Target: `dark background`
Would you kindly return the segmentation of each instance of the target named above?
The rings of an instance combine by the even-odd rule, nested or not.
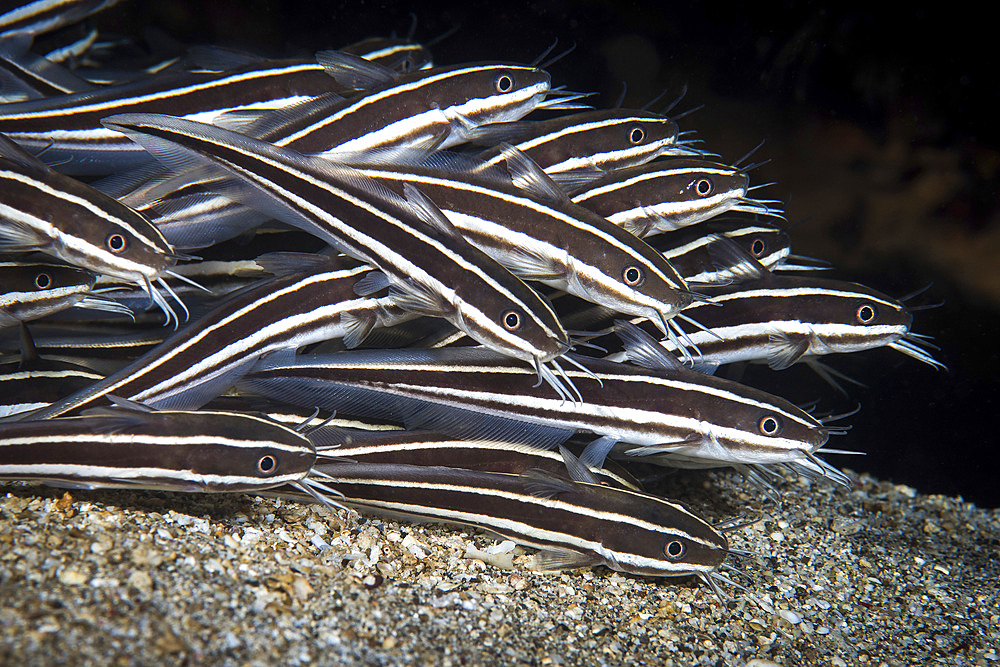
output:
[[[918,303],[946,302],[943,307],[917,313],[914,331],[935,335],[949,372],[938,372],[889,349],[829,360],[833,366],[866,383],[844,399],[798,367],[781,373],[751,369],[744,378],[798,402],[820,399],[823,408],[841,411],[862,403],[851,433],[830,445],[867,452],[866,457],[828,457],[836,464],[914,486],[923,492],[959,495],[982,506],[1000,506],[1000,490],[995,482],[998,359],[995,346],[1000,298],[1000,220],[997,203],[998,150],[995,36],[989,20],[956,3],[911,8],[903,13],[863,14],[813,3],[679,5],[665,2],[455,2],[420,5],[413,38],[424,43],[456,28],[432,48],[438,64],[477,60],[531,61],[557,38],[557,51],[575,43],[575,50],[550,68],[555,84],[598,93],[592,103],[612,106],[627,81],[627,105],[641,106],[667,88],[669,100],[686,85],[689,91],[676,111],[705,106],[681,121],[682,130],[695,129],[708,147],[733,162],[763,139],[768,143],[754,156],[773,160],[753,173],[754,182],[778,181],[765,195],[786,200],[789,221],[806,221],[793,230],[794,251],[834,261],[837,277],[861,282],[898,297],[933,281]],[[306,55],[373,35],[406,34],[412,26],[411,5],[382,2],[125,2],[95,19],[101,29],[137,34],[150,25],[184,42],[222,44],[276,56]]]

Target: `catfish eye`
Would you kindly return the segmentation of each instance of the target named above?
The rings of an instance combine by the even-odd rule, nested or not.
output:
[[[776,436],[782,431],[782,425],[780,420],[777,416],[767,415],[760,419],[758,426],[759,429],[762,434],[768,436]]]
[[[629,266],[624,269],[622,276],[625,283],[631,287],[637,287],[644,282],[644,273],[640,267],[636,266]]]
[[[272,455],[264,455],[257,461],[257,469],[258,473],[264,476],[269,476],[277,469],[277,461]]]
[[[629,139],[631,143],[635,144],[639,144],[645,138],[645,134],[642,129],[637,127],[632,129],[629,135]]]
[[[695,192],[700,196],[703,197],[710,195],[713,190],[713,184],[711,180],[706,178],[695,180],[694,185]]]
[[[664,549],[664,553],[669,559],[676,560],[682,558],[686,552],[686,547],[680,540],[672,540],[665,545]]]
[[[503,93],[509,92],[513,87],[513,81],[511,77],[507,75],[501,75],[495,79],[495,87],[498,92]]]
[[[521,328],[522,322],[522,318],[519,312],[512,310],[503,314],[501,320],[503,327],[509,331],[514,332]]]
[[[868,324],[873,322],[877,316],[877,310],[872,304],[865,304],[860,306],[856,312],[857,320],[862,324]]]
[[[34,282],[37,288],[41,289],[45,289],[49,287],[52,283],[51,277],[46,273],[39,273],[36,277]]]
[[[124,236],[118,233],[114,233],[109,235],[106,241],[108,249],[115,253],[119,253],[125,250],[127,246],[127,242]]]
[[[760,258],[764,253],[766,249],[766,244],[760,239],[756,239],[752,242],[750,250],[752,255],[756,258]]]

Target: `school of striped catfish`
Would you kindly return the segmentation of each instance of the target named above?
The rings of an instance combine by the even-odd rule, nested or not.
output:
[[[131,41],[67,28],[115,2],[39,0],[0,14],[0,422],[0,479],[38,481],[60,487],[263,493],[377,513],[476,526],[538,549],[536,566],[551,569],[599,565],[635,574],[699,577],[719,594],[718,582],[739,585],[719,570],[731,549],[725,534],[747,524],[739,518],[712,526],[682,503],[642,491],[651,468],[734,468],[773,496],[788,473],[850,487],[852,479],[821,456],[846,415],[824,415],[715,373],[721,365],[751,362],[779,370],[806,363],[840,391],[851,379],[819,360],[826,355],[889,347],[939,369],[929,337],[911,331],[915,307],[859,284],[816,277],[826,262],[792,253],[780,201],[757,198],[746,157],[729,165],[666,114],[645,109],[597,108],[588,95],[553,84],[542,55],[530,64],[482,62],[439,65],[426,47],[407,39],[371,38],[302,60],[278,60],[202,45],[129,70],[120,55]]]

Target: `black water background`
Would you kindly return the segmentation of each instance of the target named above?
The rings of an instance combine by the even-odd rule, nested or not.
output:
[[[846,120],[880,141],[894,118],[909,113],[922,130],[916,141],[956,151],[997,151],[994,37],[988,21],[963,4],[908,6],[907,11],[864,14],[815,3],[686,4],[595,0],[582,2],[423,3],[418,9],[415,39],[426,41],[457,27],[456,32],[432,47],[437,61],[502,60],[529,61],[558,38],[557,51],[575,42],[577,49],[550,68],[556,81],[574,89],[599,91],[595,104],[612,105],[627,80],[630,104],[640,105],[669,85],[672,94],[686,83],[690,90],[678,110],[709,103],[683,123],[683,129],[697,129],[709,147],[733,160],[770,133],[816,117]],[[982,291],[961,287],[924,257],[865,255],[837,275],[898,295],[933,281],[927,301],[946,300],[946,306],[918,314],[917,331],[935,335],[950,373],[935,372],[893,351],[883,350],[834,361],[837,368],[865,382],[868,388],[852,388],[847,402],[797,368],[780,375],[750,368],[747,377],[798,402],[820,398],[824,407],[840,410],[861,402],[862,412],[848,420],[854,431],[832,445],[867,452],[866,457],[830,457],[834,463],[917,487],[922,492],[958,495],[984,506],[1000,506],[1000,486],[996,482],[996,422],[1000,413],[997,388],[997,302]],[[128,33],[151,25],[185,42],[223,44],[276,56],[301,55],[345,44],[369,35],[407,34],[415,6],[386,2],[215,2],[126,2],[100,17],[99,26]],[[972,194],[960,223],[974,230],[996,219],[997,184],[986,182]],[[854,222],[847,220],[839,228],[835,242],[851,249]],[[823,258],[826,249],[814,241],[795,250]],[[788,211],[804,217],[817,212],[795,207],[795,191]],[[788,160],[765,147],[760,156]],[[767,180],[767,166],[755,178]]]

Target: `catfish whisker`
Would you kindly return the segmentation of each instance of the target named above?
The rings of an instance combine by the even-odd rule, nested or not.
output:
[[[575,384],[559,363],[557,359],[552,359],[549,363],[555,368],[557,373],[565,382],[568,389],[573,393],[575,393],[576,397],[573,402],[582,403],[583,399],[582,395],[579,391]]]
[[[176,301],[183,311],[185,316],[185,322],[191,317],[188,309],[184,303],[176,293],[163,278],[157,278],[157,283]]]
[[[589,369],[585,367],[582,363],[571,357],[566,356],[563,357],[565,361],[575,366],[597,381],[600,387],[604,387],[603,380]],[[596,345],[592,347],[600,347]]]
[[[209,294],[213,294],[212,290],[205,287],[190,278],[176,272],[168,270],[166,274],[205,292]]]

